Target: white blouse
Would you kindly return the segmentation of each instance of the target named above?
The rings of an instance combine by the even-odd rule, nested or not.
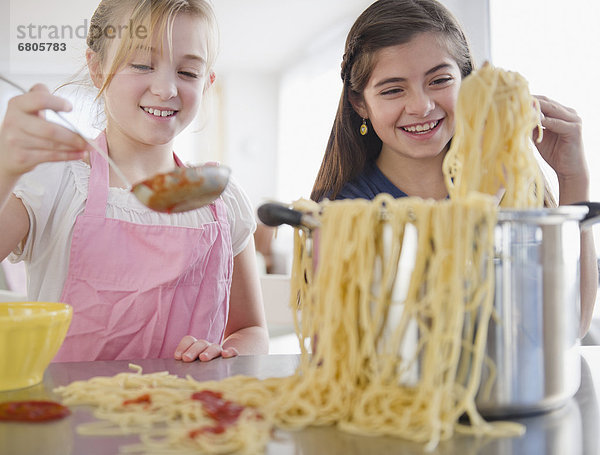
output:
[[[31,300],[56,301],[60,299],[68,271],[71,240],[76,218],[85,208],[90,170],[89,165],[82,161],[65,162],[40,164],[32,171],[22,176],[13,190],[14,194],[23,201],[29,216],[30,228],[28,236],[9,256],[11,262],[25,261],[28,269],[28,296]],[[132,193],[125,189],[110,187],[105,217],[141,224],[172,225],[186,227],[199,227],[204,224],[215,220],[209,206],[192,211],[170,214],[155,212],[143,205]],[[247,245],[256,228],[256,222],[252,206],[247,196],[232,178],[221,196],[226,206],[231,231],[233,254],[238,255]]]

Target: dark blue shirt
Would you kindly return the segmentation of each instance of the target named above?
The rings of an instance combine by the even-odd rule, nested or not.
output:
[[[407,194],[396,187],[380,170],[374,162],[369,162],[365,167],[361,173],[354,179],[348,182],[343,187],[335,199],[351,199],[362,198],[371,200],[381,193],[387,193],[396,198],[407,197]]]

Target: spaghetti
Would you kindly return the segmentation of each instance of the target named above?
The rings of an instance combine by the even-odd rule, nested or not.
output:
[[[90,405],[94,407],[94,416],[101,420],[78,425],[77,432],[86,435],[107,435],[140,434],[140,444],[121,447],[121,453],[170,453],[174,450],[179,454],[202,452],[214,454],[228,453],[251,454],[261,453],[270,437],[272,418],[256,408],[266,396],[267,391],[259,390],[260,395],[252,399],[250,388],[246,387],[246,406],[229,399],[237,394],[234,387],[244,387],[244,383],[254,379],[237,377],[235,381],[209,382],[201,383],[190,377],[182,378],[164,372],[144,374],[139,366],[130,365],[136,372],[118,374],[112,377],[95,377],[87,381],[77,381],[55,390],[67,405]]]
[[[539,103],[529,92],[527,81],[519,73],[507,71],[485,64],[482,68],[466,77],[461,86],[455,111],[456,124],[451,146],[444,160],[443,169],[450,197],[454,199],[462,198],[474,191],[495,195],[503,193],[500,206],[518,209],[543,207],[544,197],[544,183],[542,174],[534,155],[531,139],[533,129],[537,126],[540,140],[542,136],[541,117]]]
[[[475,407],[475,398],[479,389],[488,325],[493,305],[493,243],[497,204],[494,196],[500,187],[507,191],[503,203],[519,207],[540,204],[538,165],[527,156],[525,134],[535,125],[535,109],[521,77],[486,66],[463,81],[457,112],[457,131],[444,166],[451,199],[438,201],[409,198],[395,199],[383,193],[372,201],[352,200],[316,203],[301,199],[294,208],[312,212],[320,223],[318,249],[310,230],[295,229],[291,301],[302,358],[294,376],[262,380],[239,376],[203,383],[166,374],[124,373],[111,378],[95,378],[57,389],[66,404],[90,404],[96,407],[96,416],[111,423],[96,422],[79,430],[90,433],[131,431],[141,433],[141,445],[123,449],[133,451],[201,450],[207,453],[256,453],[264,450],[271,428],[298,429],[311,425],[335,425],[344,431],[372,435],[390,435],[423,443],[429,451],[456,432],[501,436],[522,434],[524,427],[508,422],[485,423]],[[227,425],[215,418],[214,408],[227,409]],[[416,231],[416,254],[410,253],[410,231]],[[208,398],[212,412],[195,396],[199,393]],[[488,167],[492,175],[479,175]],[[411,276],[403,285],[401,276]],[[469,423],[459,420],[465,414]]]
[[[371,202],[354,200],[320,204],[322,227],[319,240],[318,274],[314,270],[309,248],[300,247],[293,267],[305,273],[294,274],[292,288],[298,292],[302,315],[300,328],[301,340],[318,339],[312,353],[301,365],[301,377],[312,377],[300,385],[311,390],[311,409],[326,409],[316,419],[320,424],[335,423],[344,430],[362,434],[395,436],[424,443],[431,449],[456,431],[498,435],[519,434],[524,428],[510,423],[487,424],[477,413],[474,400],[478,389],[488,324],[493,302],[493,232],[495,225],[495,200],[490,196],[474,193],[461,200],[433,202],[414,198],[394,199],[384,193]],[[418,233],[418,253],[406,295],[400,302],[392,298],[404,245],[403,239],[409,225],[415,226]],[[391,246],[382,241],[386,227],[393,229]],[[407,344],[414,343],[411,357],[399,355]],[[302,231],[297,231],[296,244],[307,245]],[[410,326],[417,323],[418,339],[411,337]],[[459,424],[459,417],[466,413],[471,425]],[[401,306],[399,317],[393,318],[393,306]],[[407,380],[416,369],[417,382]]]

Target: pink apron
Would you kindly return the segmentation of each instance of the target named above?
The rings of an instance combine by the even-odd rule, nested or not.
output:
[[[198,228],[138,224],[105,217],[109,185],[107,162],[95,153],[90,153],[91,167],[87,200],[84,211],[75,222],[70,253],[69,271],[63,290],[61,301],[71,304],[74,311],[71,325],[65,340],[53,361],[71,361],[156,358],[172,358],[176,347],[183,336],[190,335],[217,343],[222,342],[228,315],[230,289],[233,265],[231,237],[224,203],[220,197],[210,207],[215,220]],[[107,150],[105,135],[101,134],[95,141]]]

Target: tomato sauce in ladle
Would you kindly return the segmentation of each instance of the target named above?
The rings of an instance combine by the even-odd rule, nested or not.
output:
[[[194,167],[175,168],[173,171],[156,175],[150,178],[132,185],[112,159],[100,147],[90,140],[74,125],[59,112],[54,112],[60,119],[106,160],[117,176],[138,199],[143,204],[155,211],[170,213],[192,210],[209,204],[219,197],[228,184],[230,172],[229,167],[210,164]],[[23,93],[27,92],[24,88],[0,74],[0,79],[14,87]]]
[[[229,179],[230,171],[229,167],[212,164],[207,164],[202,166],[177,168],[170,172],[156,175],[134,185],[131,190],[142,203],[155,211],[171,213],[192,210],[209,204],[219,197],[227,185]]]

